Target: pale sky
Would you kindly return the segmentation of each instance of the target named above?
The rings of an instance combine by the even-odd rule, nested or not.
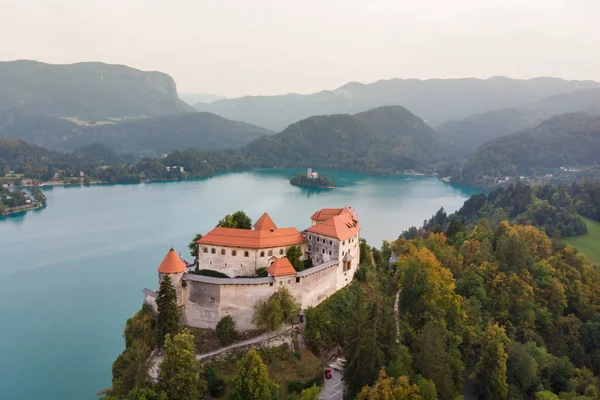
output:
[[[591,79],[600,81],[600,0],[241,0],[0,0],[0,60],[33,59],[51,63],[69,63],[81,61],[98,61],[128,65],[139,69],[163,71],[174,77],[181,93],[212,93],[227,96],[316,92],[323,89],[333,89],[350,81],[368,82],[393,78],[432,78],[508,76],[518,78],[553,76],[569,79]]]

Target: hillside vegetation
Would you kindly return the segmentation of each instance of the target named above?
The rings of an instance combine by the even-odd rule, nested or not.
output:
[[[600,163],[600,117],[582,113],[574,113],[553,117],[530,129],[506,135],[491,141],[482,146],[465,160],[454,165],[447,173],[452,176],[452,181],[468,185],[483,185],[497,177],[508,177],[538,175],[544,173],[555,173],[561,166],[597,169]]]
[[[354,115],[336,115],[311,117],[291,125],[279,134],[258,139],[241,149],[241,153],[251,165],[269,167],[303,167],[309,165],[315,168],[336,169],[377,173],[386,173],[428,166],[436,159],[443,150],[442,144],[433,130],[420,119],[402,106],[382,107]]]
[[[368,84],[352,82],[334,90],[326,90],[309,95],[291,94],[276,96],[250,96],[239,98],[221,100],[208,104],[201,103],[194,106],[197,110],[211,112],[234,120],[246,122],[277,131],[282,130],[291,123],[316,115],[347,113],[353,114],[382,106],[397,105],[405,107],[434,127],[446,121],[458,119],[477,113],[506,108],[519,107],[559,93],[592,88],[600,88],[600,83],[589,81],[568,81],[552,78],[539,78],[527,80],[520,80],[503,77],[496,77],[488,79],[431,79],[427,80],[407,79],[382,80]]]
[[[523,107],[497,110],[477,114],[458,120],[449,121],[435,128],[440,138],[448,142],[453,149],[453,157],[457,159],[476,150],[479,146],[486,142],[510,133],[530,128],[551,117],[565,113],[580,112],[586,112],[592,114],[600,114],[600,89],[590,89],[564,93],[549,97]]]
[[[0,111],[12,109],[60,117],[74,117],[84,121],[106,120],[110,118],[143,117],[178,114],[194,110],[178,98],[176,84],[169,75],[159,72],[147,72],[121,65],[113,65],[96,62],[88,62],[65,65],[56,65],[26,60],[0,62]]]
[[[14,111],[0,112],[0,136],[19,138],[53,150],[70,151],[94,143],[100,143],[111,147],[119,153],[128,153],[158,155],[188,148],[200,148],[206,150],[229,148],[239,148],[255,139],[273,133],[262,128],[239,122],[231,121],[211,113],[189,113],[181,115],[160,117],[94,126],[81,126],[59,118]]]

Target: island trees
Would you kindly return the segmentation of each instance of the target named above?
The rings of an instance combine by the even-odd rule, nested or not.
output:
[[[157,345],[160,349],[164,344],[166,335],[169,334],[173,335],[177,333],[180,327],[179,322],[179,311],[177,307],[177,301],[176,292],[171,282],[170,277],[166,274],[160,284],[159,290],[156,301],[157,308],[156,333]]]
[[[233,382],[231,396],[232,399],[241,400],[274,400],[278,398],[278,385],[273,382],[269,377],[267,368],[260,357],[256,350],[252,349],[237,363],[237,372]]]

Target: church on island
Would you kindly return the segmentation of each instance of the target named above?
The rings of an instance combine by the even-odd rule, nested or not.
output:
[[[251,230],[245,229],[216,227],[198,241],[198,269],[217,271],[229,277],[217,277],[194,274],[193,265],[190,270],[172,248],[157,269],[159,282],[168,275],[174,285],[184,324],[193,327],[214,329],[221,318],[230,315],[240,330],[253,329],[252,319],[256,302],[267,299],[281,287],[287,288],[303,310],[319,304],[333,294],[350,283],[358,266],[360,257],[360,225],[355,211],[348,206],[343,208],[328,208],[317,211],[310,218],[311,226],[302,232],[293,227],[278,228],[267,212],[258,219]],[[297,246],[301,251],[301,260],[307,261],[308,268],[298,272],[284,254],[292,246]],[[144,302],[156,309],[157,292],[144,288]],[[261,268],[266,268],[267,277],[255,277]]]

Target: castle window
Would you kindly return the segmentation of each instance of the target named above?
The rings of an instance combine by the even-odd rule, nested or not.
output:
[[[244,257],[249,257],[249,251],[244,251]]]
[[[265,256],[265,252],[263,251],[260,252],[260,257],[264,257]]]
[[[345,245],[345,241],[344,240],[342,244]]]
[[[300,277],[296,277],[296,283],[299,283],[300,281]]]
[[[279,283],[280,286],[283,286],[283,283],[285,282],[281,281]]]
[[[268,256],[272,256],[273,255],[273,251],[272,250],[268,250]]]
[[[291,284],[291,279],[288,279],[288,284]]]
[[[325,249],[324,250],[323,248],[322,253],[325,254]]]
[[[226,250],[225,249],[221,249],[221,255],[225,255],[226,254]]]
[[[208,253],[208,248],[206,247],[204,247],[203,250],[204,253]]]
[[[232,256],[237,256],[237,251],[236,250],[232,250]]]
[[[330,249],[329,254],[330,255],[332,255],[332,251]]]
[[[216,254],[216,249],[215,248],[211,248],[211,254]]]
[[[284,253],[283,249],[280,249],[279,252],[280,255],[283,255]]]
[[[330,241],[329,244],[332,245],[332,241]]]
[[[273,282],[270,282],[270,286],[272,287],[273,286]]]

